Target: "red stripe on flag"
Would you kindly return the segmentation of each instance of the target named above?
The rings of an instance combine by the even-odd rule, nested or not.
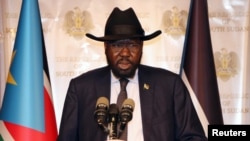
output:
[[[45,141],[55,141],[57,137],[57,133],[56,120],[54,114],[55,116],[54,112],[55,114],[54,110],[52,100],[51,100],[48,92],[45,87],[44,90],[44,97],[45,101],[44,99],[45,105],[45,125],[46,131],[45,135],[47,140]]]
[[[16,141],[24,141],[28,140],[39,141],[56,141],[57,136],[56,119],[55,120],[53,105],[50,98],[48,93],[46,89],[44,89],[44,95],[45,113],[45,133],[29,128],[15,124],[8,122],[4,122],[5,125],[8,130],[14,139]]]
[[[46,139],[46,138],[45,134],[39,131],[29,128],[8,122],[4,122],[5,125],[8,130],[14,139],[16,141],[29,141],[33,140],[34,141],[45,141]]]

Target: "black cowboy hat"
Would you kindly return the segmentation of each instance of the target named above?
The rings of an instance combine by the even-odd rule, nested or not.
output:
[[[89,33],[86,34],[86,36],[92,39],[99,41],[108,41],[125,39],[134,38],[139,38],[142,40],[149,40],[161,34],[161,32],[162,31],[158,30],[151,34],[147,35],[145,35],[144,31],[133,9],[131,8],[126,9],[128,10],[121,11],[118,7],[114,8],[108,19],[106,23],[105,30],[105,35],[102,37],[97,37]]]

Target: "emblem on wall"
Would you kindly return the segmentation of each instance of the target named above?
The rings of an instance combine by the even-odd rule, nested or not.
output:
[[[0,30],[0,41],[3,40],[4,36],[4,35]]]
[[[68,34],[71,36],[72,36],[77,39],[81,39],[86,35],[84,34],[93,28],[92,19],[90,13],[87,11],[82,11],[77,7],[76,7],[72,10],[67,12],[65,15],[63,28],[66,32]]]
[[[222,47],[221,51],[217,52],[215,52],[214,56],[215,60],[215,64],[217,77],[218,77],[224,81],[230,80],[229,79],[237,74],[238,64],[238,57],[236,53],[234,52],[229,52],[227,49],[223,48]]]
[[[172,10],[168,10],[163,13],[162,24],[163,28],[163,32],[168,34],[176,36],[183,35],[184,35],[185,31],[186,31],[186,27],[188,15],[188,12],[183,10],[179,10],[177,7],[173,7]]]

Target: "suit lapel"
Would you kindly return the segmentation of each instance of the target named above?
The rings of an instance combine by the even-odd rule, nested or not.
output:
[[[94,85],[95,85],[95,89],[93,93],[94,98],[97,99],[101,97],[106,97],[109,101],[110,97],[110,83],[111,79],[110,74],[110,69],[108,67],[104,67],[104,68],[101,69],[103,70],[100,70],[97,76],[94,76],[98,78]],[[98,129],[96,134],[96,138],[100,140],[105,140],[107,139],[107,135],[103,131]]]
[[[141,107],[142,117],[143,131],[144,139],[145,141],[150,140],[150,134],[152,134],[151,130],[152,128],[153,105],[153,101],[154,95],[153,90],[154,86],[150,78],[150,74],[147,74],[144,67],[139,67],[139,73],[138,71],[139,81],[139,87],[140,93]]]
[[[105,96],[103,97],[105,97],[109,99],[110,101],[110,84],[111,78],[110,69],[107,67],[106,67],[102,70],[104,71],[99,71],[101,72],[99,76],[97,76],[99,80],[100,81],[97,81],[95,85],[97,86],[94,88],[98,88],[96,90],[97,98]]]
[[[153,106],[154,90],[154,86],[150,78],[150,74],[147,73],[147,68],[140,66],[138,71],[139,81],[139,88],[141,104],[141,111],[142,117],[143,131],[144,141],[150,141],[150,136],[152,133],[152,126]],[[110,68],[109,70],[107,66],[98,77],[99,79],[100,80],[95,83],[97,89],[96,90],[97,98],[104,96],[110,100],[110,85],[111,77]]]

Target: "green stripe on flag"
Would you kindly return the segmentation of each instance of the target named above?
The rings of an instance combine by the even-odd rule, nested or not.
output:
[[[3,140],[1,133],[0,135],[0,141],[4,141],[4,138]]]

